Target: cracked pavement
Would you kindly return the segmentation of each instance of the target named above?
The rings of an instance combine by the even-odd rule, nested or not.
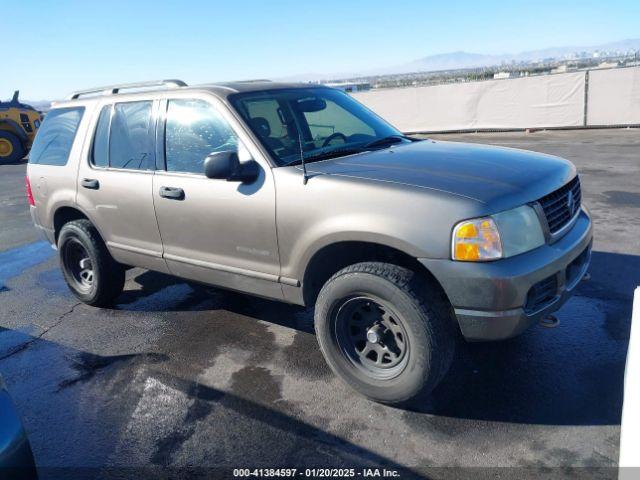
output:
[[[50,330],[58,326],[64,319],[68,315],[72,314],[77,306],[81,305],[83,303],[79,302],[74,305],[66,312],[63,313],[58,317],[54,323],[47,327],[43,327],[37,324],[33,325],[41,329],[41,333],[34,336],[23,342],[16,345],[0,357],[0,361],[18,353],[27,348],[34,342],[38,340],[43,338]]]
[[[142,472],[171,472],[173,468],[210,469],[203,472],[229,475],[233,467],[322,467],[387,466],[412,476],[426,474],[434,478],[486,477],[519,478],[525,475],[616,477],[623,378],[633,288],[640,283],[640,130],[590,130],[497,134],[442,135],[438,138],[498,144],[561,155],[575,162],[581,174],[585,199],[596,224],[591,280],[580,285],[577,295],[559,312],[560,325],[553,330],[535,326],[520,337],[503,343],[461,345],[450,373],[428,401],[405,410],[379,405],[361,398],[331,374],[321,357],[313,333],[311,310],[187,283],[169,276],[136,269],[128,271],[126,289],[113,309],[97,309],[78,303],[65,287],[55,253],[32,228],[23,191],[24,163],[0,166],[0,370],[24,420],[41,478],[140,477]],[[517,467],[497,470],[488,467]]]

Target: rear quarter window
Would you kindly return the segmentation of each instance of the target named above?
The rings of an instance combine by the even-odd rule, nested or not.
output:
[[[66,165],[78,128],[81,119],[84,112],[84,107],[74,107],[70,108],[63,108],[52,110],[47,114],[35,139],[29,155],[29,163],[36,164],[59,166]]]

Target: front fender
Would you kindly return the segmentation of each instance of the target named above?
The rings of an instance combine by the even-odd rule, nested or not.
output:
[[[389,183],[356,179],[326,174],[314,176],[304,185],[299,171],[289,168],[273,169],[277,188],[277,224],[282,276],[291,279],[302,280],[307,264],[314,254],[327,245],[339,242],[352,241],[374,243],[394,248],[416,258],[449,258],[451,231],[457,221],[476,216],[483,206],[477,202],[443,192]]]
[[[372,228],[367,229],[366,225],[373,225],[377,222],[371,222],[371,219],[341,218],[332,218],[321,224],[317,225],[305,232],[291,252],[288,259],[291,265],[296,265],[295,270],[288,272],[292,277],[300,280],[304,278],[306,268],[313,257],[324,248],[336,244],[346,242],[360,242],[380,245],[390,247],[417,258],[425,255],[424,249],[390,233],[376,230]],[[348,229],[343,227],[349,225]],[[283,275],[286,276],[283,270]]]

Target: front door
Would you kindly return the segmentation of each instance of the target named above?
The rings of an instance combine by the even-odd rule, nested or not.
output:
[[[270,168],[257,149],[248,150],[249,143],[237,122],[220,102],[207,96],[200,98],[168,98],[161,109],[165,111],[165,126],[159,139],[164,147],[165,169],[157,171],[153,178],[153,193],[155,209],[164,251],[164,257],[171,272],[179,276],[242,291],[246,291],[273,298],[282,298],[282,291],[278,282],[280,265],[277,246],[275,212],[275,190]],[[207,178],[204,174],[204,160],[211,152],[237,150],[241,162],[253,158],[260,164],[259,178],[251,184]]]

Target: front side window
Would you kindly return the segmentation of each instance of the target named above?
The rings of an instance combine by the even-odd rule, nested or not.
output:
[[[116,103],[113,108],[109,138],[109,166],[113,168],[145,170],[155,169],[155,157],[154,124],[152,116],[152,101],[138,101],[139,102]]]
[[[165,134],[165,150],[167,171],[203,174],[204,170],[204,160],[211,153],[223,151],[236,151],[238,147],[238,139],[231,127],[218,111],[210,104],[202,100],[182,99],[168,100]]]
[[[85,107],[74,107],[72,108],[66,108],[54,109],[48,113],[36,137],[29,155],[29,163],[59,166],[66,165]]]
[[[376,148],[385,148],[391,145],[411,142],[402,133],[378,117],[343,91],[322,87],[279,89],[233,94],[229,98],[232,104],[270,153],[279,166],[299,163],[301,154],[310,161],[355,153]]]

